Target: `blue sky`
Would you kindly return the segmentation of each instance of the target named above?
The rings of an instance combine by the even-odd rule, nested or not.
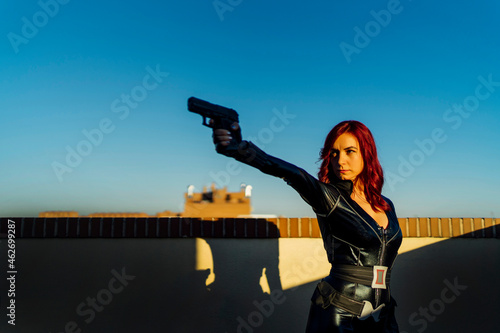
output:
[[[45,210],[74,210],[82,214],[119,211],[156,213],[165,210],[182,211],[184,192],[191,183],[199,191],[213,182],[236,192],[242,182],[253,186],[253,213],[292,216],[313,216],[313,212],[283,180],[272,178],[244,165],[233,166],[228,158],[214,152],[209,128],[201,126],[201,117],[186,110],[187,97],[194,96],[238,110],[244,138],[250,138],[268,153],[300,166],[315,175],[318,170],[318,154],[328,130],[344,119],[362,120],[373,132],[387,180],[383,193],[394,201],[399,216],[490,217],[500,215],[499,134],[500,117],[499,4],[495,0],[476,3],[465,1],[325,1],[303,2],[247,0],[195,1],[69,1],[43,0],[0,3],[0,113],[0,216],[35,216]]]

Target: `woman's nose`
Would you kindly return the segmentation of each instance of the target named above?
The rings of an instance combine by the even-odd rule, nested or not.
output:
[[[344,165],[346,161],[345,156],[345,154],[340,153],[338,157],[338,164],[340,165]]]

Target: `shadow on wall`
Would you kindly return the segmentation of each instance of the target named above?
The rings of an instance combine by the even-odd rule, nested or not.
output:
[[[197,238],[106,239],[21,238],[16,241],[16,261],[19,266],[16,282],[16,327],[8,325],[4,319],[0,323],[0,332],[67,332],[76,333],[143,332],[234,332],[243,333],[266,332],[304,332],[309,308],[309,301],[317,281],[300,285],[292,289],[282,290],[279,268],[279,239],[217,238],[204,238],[212,253],[215,280],[207,286],[208,270],[196,270]],[[498,239],[480,239],[452,238],[400,255],[397,259],[392,278],[393,294],[398,303],[397,315],[402,333],[425,332],[496,332],[498,328],[496,317],[500,309],[498,303],[500,296],[497,282],[500,271],[500,243]],[[3,276],[7,270],[5,259],[0,264],[0,290],[8,290],[7,280]],[[0,299],[3,317],[8,304],[3,292]],[[7,253],[4,240],[0,245],[2,253]],[[265,293],[262,285],[263,278],[267,283],[268,289]]]
[[[283,292],[279,272],[279,247],[278,238],[205,238],[213,257],[215,280],[207,286],[207,278],[211,272],[196,269],[198,238],[79,238],[17,238],[16,243],[16,260],[18,271],[15,282],[15,326],[7,324],[7,320],[0,321],[0,332],[28,332],[77,333],[142,332],[236,332],[271,331],[270,327],[291,314],[279,310],[281,304],[294,305]],[[7,270],[7,259],[0,263],[0,290],[8,290],[9,283],[5,276]],[[2,291],[0,298],[0,308],[6,309],[9,302]],[[0,246],[1,253],[7,253],[7,241],[1,241]],[[268,229],[278,234],[275,224],[266,221]],[[262,280],[267,288],[266,294],[262,287]]]
[[[171,300],[181,300],[172,302],[165,308],[169,322],[159,322],[156,328],[158,332],[166,329],[173,332],[237,332],[242,333],[265,332],[303,332],[305,328],[304,314],[308,312],[309,300],[316,283],[284,291],[282,287],[279,266],[279,238],[256,239],[248,238],[233,238],[229,239],[213,238],[205,238],[204,240],[209,248],[213,261],[213,272],[209,270],[199,270],[195,272],[196,279],[186,280],[182,278],[174,283],[178,287],[183,286]],[[274,223],[265,221],[270,234],[280,235]],[[169,312],[170,308],[177,308],[175,313]],[[209,274],[214,272],[214,278]]]
[[[500,275],[500,240],[493,238],[469,238],[472,234],[466,234],[461,237],[447,239],[400,255],[396,261],[392,277],[392,283],[393,293],[398,303],[397,315],[401,333],[468,332],[498,332],[498,315],[500,311],[500,288],[497,280]],[[486,234],[492,234],[493,227],[484,230]]]

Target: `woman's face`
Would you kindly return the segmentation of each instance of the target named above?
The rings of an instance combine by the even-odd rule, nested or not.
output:
[[[349,133],[344,133],[337,138],[333,145],[332,153],[331,166],[335,175],[342,180],[350,180],[354,182],[363,169],[364,164],[358,141],[355,136]]]

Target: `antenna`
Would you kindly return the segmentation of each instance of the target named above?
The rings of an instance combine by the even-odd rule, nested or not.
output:
[[[249,198],[251,197],[251,193],[252,187],[251,185],[246,185],[245,188],[245,197]]]
[[[188,198],[192,198],[193,197],[194,189],[195,188],[194,185],[189,185],[187,190],[187,194]]]

